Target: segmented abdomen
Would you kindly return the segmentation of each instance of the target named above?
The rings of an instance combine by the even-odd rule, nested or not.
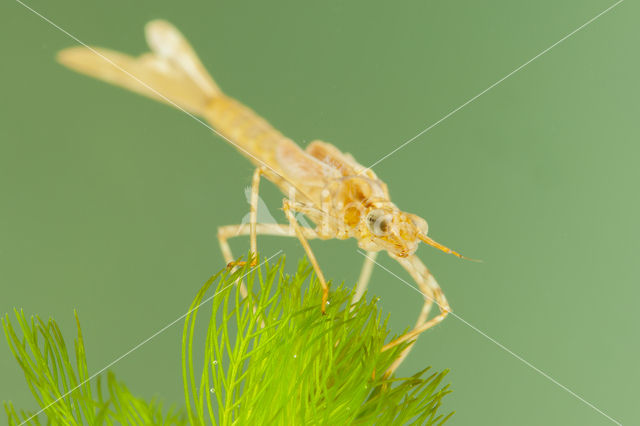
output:
[[[264,119],[258,115],[252,110],[234,99],[223,95],[214,98],[208,106],[206,117],[213,127],[222,134],[246,157],[255,165],[265,167],[267,178],[277,184],[286,195],[292,185],[308,194],[312,192],[316,192],[315,188],[324,186],[326,175],[325,165],[304,151],[294,142],[275,129]]]
[[[224,96],[220,96],[213,99],[207,109],[207,118],[214,128],[232,141],[243,155],[247,156],[254,164],[259,165],[261,160],[273,168],[274,151],[280,143],[293,143],[252,110],[231,98]]]

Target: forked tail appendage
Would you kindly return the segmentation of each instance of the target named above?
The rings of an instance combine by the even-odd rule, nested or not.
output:
[[[122,87],[200,116],[204,115],[210,100],[222,93],[206,70],[185,37],[170,23],[160,20],[148,22],[145,28],[147,42],[151,49],[151,52],[135,57],[111,50],[86,46],[69,48],[61,51],[58,55],[58,62],[74,70]]]

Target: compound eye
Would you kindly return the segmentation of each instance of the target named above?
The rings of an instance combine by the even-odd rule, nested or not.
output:
[[[374,235],[379,236],[383,236],[388,234],[390,230],[392,220],[391,215],[387,214],[382,210],[377,209],[368,213],[366,219],[367,225],[369,229]]]

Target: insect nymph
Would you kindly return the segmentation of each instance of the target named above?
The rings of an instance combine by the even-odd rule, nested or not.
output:
[[[315,141],[303,149],[280,133],[250,109],[224,94],[209,75],[189,44],[179,31],[166,21],[153,21],[146,25],[147,40],[152,52],[135,57],[104,49],[80,47],[63,50],[58,57],[59,61],[70,68],[170,104],[188,113],[204,118],[215,132],[232,144],[256,166],[252,182],[250,224],[220,226],[218,236],[223,254],[229,264],[236,265],[227,240],[235,235],[250,235],[251,253],[257,253],[257,235],[276,235],[297,237],[306,251],[323,289],[322,313],[328,300],[328,285],[307,240],[312,239],[357,239],[359,246],[368,252],[356,293],[360,296],[366,288],[375,252],[385,251],[409,272],[424,295],[424,304],[414,329],[385,345],[383,351],[405,342],[415,340],[419,334],[442,321],[451,309],[438,284],[425,266],[414,253],[421,241],[459,257],[463,256],[428,238],[427,222],[418,216],[401,211],[391,202],[386,185],[369,169],[356,162],[352,156],[325,142]],[[258,186],[262,176],[274,183],[287,196],[282,203],[289,224],[257,224]],[[316,227],[304,227],[297,221],[295,213],[302,213],[314,223]],[[439,314],[428,320],[433,301],[439,306]],[[408,353],[409,346],[388,372],[393,372]]]

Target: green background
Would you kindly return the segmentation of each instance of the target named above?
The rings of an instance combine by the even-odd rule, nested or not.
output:
[[[389,185],[393,200],[403,209],[426,217],[432,237],[484,263],[466,262],[422,246],[418,253],[439,280],[456,314],[623,424],[640,424],[637,404],[640,350],[637,307],[640,294],[637,266],[640,246],[639,155],[640,44],[637,2],[626,1],[374,168]],[[77,43],[15,1],[1,2],[0,205],[0,313],[16,307],[58,320],[70,339],[74,336],[73,309],[79,310],[92,372],[98,370],[183,313],[201,284],[224,265],[216,239],[217,226],[236,223],[249,211],[242,191],[250,184],[251,164],[211,132],[184,113],[68,71],[54,62],[56,51]],[[136,54],[146,50],[142,30],[145,21],[160,17],[172,21],[186,34],[222,89],[250,106],[303,146],[315,138],[329,141],[369,165],[614,3],[603,0],[346,2],[254,1],[171,2],[167,1],[51,2],[30,0],[28,4],[83,41]],[[443,409],[458,411],[449,424],[592,425],[612,422],[454,317],[424,335],[399,373],[410,374],[426,365],[451,369],[448,379],[454,391]],[[182,327],[177,324],[112,367],[136,394],[183,405],[179,342]],[[396,333],[414,321],[421,303],[419,295],[379,267],[375,269],[371,286]],[[328,278],[354,283],[363,259],[354,241],[312,242]],[[35,408],[21,373],[4,342],[0,347],[0,399],[13,401],[20,407]],[[258,242],[265,257],[283,248],[292,268],[303,253],[296,241],[263,237]],[[284,221],[280,208],[282,196],[268,183],[261,194],[278,220]],[[384,254],[379,261],[406,280],[410,278]],[[235,254],[246,252],[247,240],[232,241]]]

